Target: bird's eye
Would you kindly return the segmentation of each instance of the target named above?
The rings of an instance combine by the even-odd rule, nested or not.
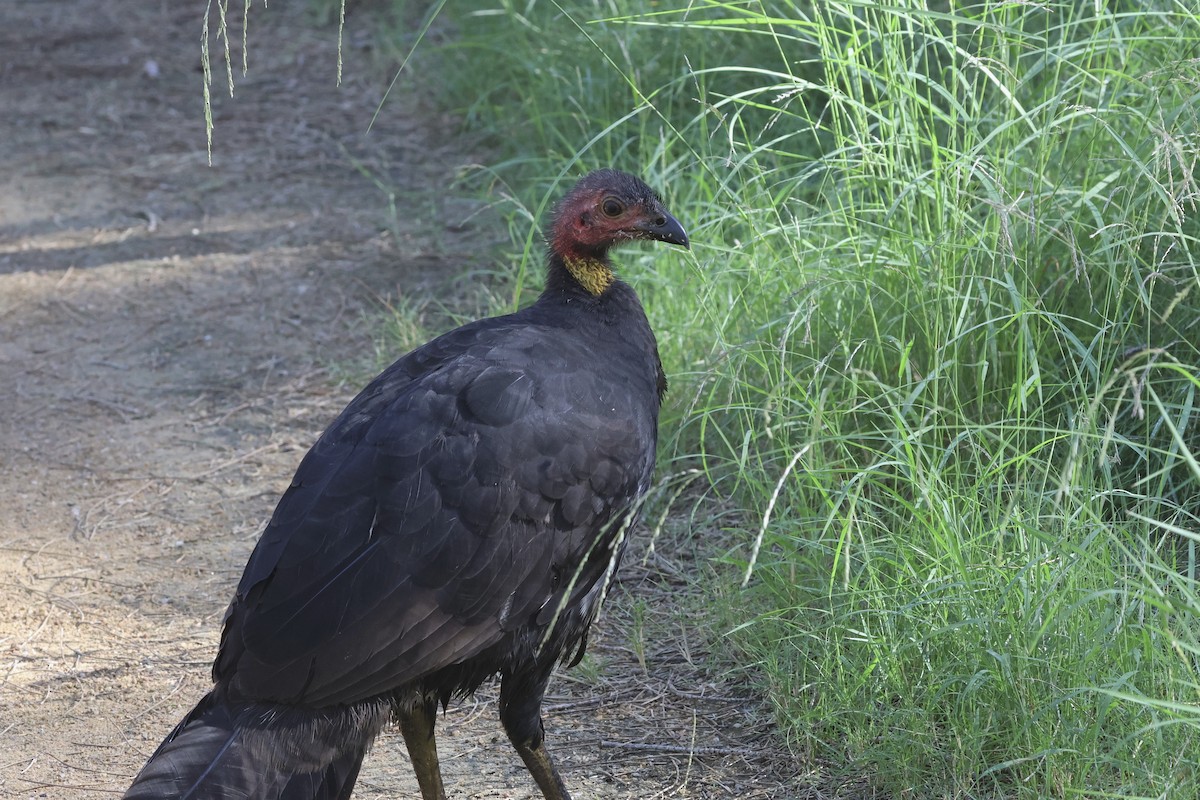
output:
[[[601,207],[604,214],[609,217],[617,217],[626,210],[624,204],[616,198],[609,197],[604,199]]]

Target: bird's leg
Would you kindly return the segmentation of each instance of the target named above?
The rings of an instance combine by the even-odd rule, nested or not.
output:
[[[434,725],[436,717],[436,700],[432,701],[421,698],[410,707],[398,710],[399,723],[420,788],[423,800],[446,800],[434,738]]]
[[[536,782],[546,800],[570,800],[570,795],[556,768],[544,743],[544,731],[540,714],[542,698],[548,682],[550,669],[546,668],[544,675],[530,676],[505,674],[502,683],[500,701],[500,714],[502,723],[512,743]]]
[[[555,766],[543,741],[538,741],[536,745],[519,742],[513,738],[514,745],[547,800],[570,800],[570,795]]]

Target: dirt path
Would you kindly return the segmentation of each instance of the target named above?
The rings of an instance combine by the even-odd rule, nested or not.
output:
[[[255,538],[303,452],[362,379],[338,383],[329,366],[373,364],[376,315],[384,298],[429,296],[469,267],[473,230],[444,215],[440,191],[469,157],[447,141],[448,123],[427,118],[395,97],[370,136],[363,134],[382,85],[369,79],[369,34],[350,25],[344,87],[333,87],[336,35],[283,4],[254,8],[250,76],[239,83],[237,100],[217,98],[214,166],[206,166],[200,104],[200,4],[135,0],[8,0],[0,10],[0,795],[17,798],[118,797],[158,741],[207,688],[221,614]],[[648,597],[672,586],[670,561],[630,569],[595,645],[592,667],[560,678],[547,704],[550,741],[578,798],[778,796],[780,759],[767,749],[763,711],[703,678],[685,631],[668,615],[648,651],[629,633]],[[452,797],[532,798],[532,784],[502,737],[490,691],[438,723]],[[355,797],[417,797],[399,737],[387,733],[369,758]],[[385,199],[358,167],[365,167],[399,191],[400,220],[389,219]]]

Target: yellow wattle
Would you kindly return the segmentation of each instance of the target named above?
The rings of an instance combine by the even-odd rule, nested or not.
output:
[[[598,296],[604,292],[614,281],[615,277],[610,267],[604,261],[588,258],[564,258],[564,265],[571,274],[583,287],[587,291],[593,295]]]

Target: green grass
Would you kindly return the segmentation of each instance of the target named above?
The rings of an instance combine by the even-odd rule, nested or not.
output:
[[[760,680],[797,755],[896,797],[1195,797],[1200,789],[1200,443],[1195,406],[1200,383],[1200,186],[1200,11],[1191,3],[697,2],[463,2],[448,4],[410,69],[425,83],[436,74],[444,101],[504,157],[481,181],[510,187],[513,238],[521,257],[503,279],[502,305],[516,305],[539,287],[540,241],[532,224],[573,177],[602,164],[635,171],[660,189],[695,241],[691,254],[634,249],[620,259],[651,313],[672,383],[660,474],[702,469],[710,494],[737,512],[711,524],[733,529],[729,549],[712,554],[723,580],[710,590],[731,607],[727,646]]]

